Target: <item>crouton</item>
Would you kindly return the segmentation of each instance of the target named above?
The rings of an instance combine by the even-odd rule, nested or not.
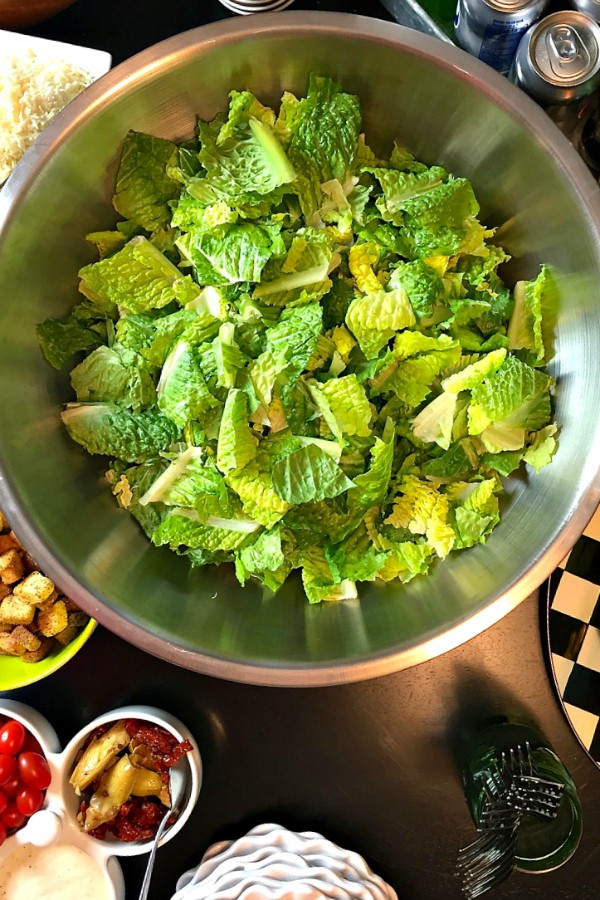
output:
[[[18,550],[20,549],[18,541],[12,533],[7,534],[0,534],[0,553],[4,553],[10,549],[14,549]]]
[[[29,554],[24,551],[21,551],[21,556],[23,563],[26,574],[39,570],[37,564]]]
[[[19,581],[23,577],[24,571],[22,560],[16,549],[10,549],[0,555],[0,578],[4,584],[12,584]]]
[[[11,593],[9,586],[4,584],[0,581],[0,601],[4,599],[7,595]]]
[[[15,625],[29,625],[33,621],[36,611],[34,606],[23,601],[11,594],[7,595],[0,604],[0,622],[9,623]]]
[[[65,604],[66,607],[69,612],[79,612],[80,610],[76,603],[70,598],[61,595],[60,598]]]
[[[56,590],[54,584],[50,579],[43,575],[39,571],[35,571],[30,574],[21,582],[13,588],[14,595],[25,602],[32,604],[40,604],[46,602]]]
[[[6,632],[0,632],[0,655],[15,655],[12,649],[11,638],[11,634]]]
[[[58,601],[52,605],[50,609],[40,610],[37,613],[36,624],[41,634],[46,637],[52,637],[65,629],[69,624],[67,611],[64,602]]]
[[[35,663],[40,661],[48,655],[52,648],[53,644],[51,639],[46,639],[41,642],[39,649],[32,651],[27,651],[22,654],[20,658],[27,663]]]
[[[77,611],[68,613],[68,624],[73,625],[78,628],[83,628],[88,624],[89,618],[88,614],[82,611],[78,610]]]
[[[0,510],[0,532],[2,532],[9,529],[9,526],[7,521],[2,512]]]
[[[14,653],[20,656],[29,651],[36,651],[40,646],[42,641],[28,630],[25,626],[16,626],[12,632],[11,637],[11,645]]]
[[[77,625],[68,625],[66,628],[54,635],[56,641],[63,646],[67,646],[76,637],[80,630]]]

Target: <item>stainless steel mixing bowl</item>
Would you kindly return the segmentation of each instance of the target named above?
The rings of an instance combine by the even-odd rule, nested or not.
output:
[[[492,70],[453,47],[390,24],[347,15],[291,13],[220,23],[178,36],[126,62],[85,92],[45,131],[0,195],[0,505],[13,519],[16,531],[50,575],[96,619],[132,642],[175,663],[218,676],[272,685],[314,685],[363,679],[407,667],[456,646],[499,619],[540,584],[578,538],[599,499],[600,433],[597,402],[600,377],[600,192],[574,152],[542,111]],[[130,127],[178,140],[191,135],[197,112],[207,119],[224,108],[230,88],[251,88],[267,101],[276,102],[284,89],[303,92],[311,69],[334,76],[362,98],[368,142],[386,148],[395,137],[427,161],[439,163],[473,181],[486,221],[500,226],[500,238],[515,257],[509,277],[534,276],[541,261],[553,264],[560,274],[562,302],[555,364],[557,417],[562,429],[559,453],[539,477],[515,479],[510,485],[504,518],[487,545],[453,556],[429,575],[408,585],[362,586],[360,602],[309,606],[298,582],[290,583],[277,597],[265,599],[256,586],[239,587],[229,567],[192,571],[181,558],[152,548],[127,513],[118,510],[102,479],[103,465],[69,440],[59,421],[60,405],[71,396],[67,377],[49,370],[36,345],[35,325],[49,315],[63,315],[76,300],[77,269],[92,257],[82,236],[115,221],[110,202],[120,143]]]

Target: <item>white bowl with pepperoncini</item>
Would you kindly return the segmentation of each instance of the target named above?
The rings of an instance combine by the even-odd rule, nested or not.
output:
[[[148,706],[123,707],[102,715],[80,730],[62,752],[58,752],[58,739],[51,725],[38,713],[23,704],[0,700],[0,717],[20,722],[38,743],[52,775],[41,806],[19,830],[13,830],[0,848],[0,899],[5,900],[30,900],[38,896],[48,900],[125,900],[125,888],[118,857],[149,853],[158,825],[168,810],[172,794],[182,798],[160,843],[166,843],[185,825],[197,801],[202,779],[201,753],[188,728],[167,712]]]

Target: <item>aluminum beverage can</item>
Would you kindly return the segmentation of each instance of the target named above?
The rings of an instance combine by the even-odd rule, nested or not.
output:
[[[568,10],[553,13],[529,29],[520,42],[509,78],[543,106],[552,108],[556,114],[563,106],[573,104],[592,94],[600,84],[600,26],[589,16],[584,13]]]
[[[573,10],[585,13],[593,18],[596,22],[600,23],[600,0],[570,0],[569,5]]]
[[[467,51],[503,74],[508,74],[520,40],[529,27],[543,15],[549,0],[458,0],[454,26],[455,37],[458,44]]]

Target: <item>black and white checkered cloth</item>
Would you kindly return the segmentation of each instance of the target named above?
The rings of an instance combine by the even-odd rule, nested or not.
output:
[[[551,577],[549,586],[550,594],[549,631],[552,660],[557,687],[563,702],[565,711],[581,742],[596,762],[600,766],[600,507],[591,522],[570,553]]]

